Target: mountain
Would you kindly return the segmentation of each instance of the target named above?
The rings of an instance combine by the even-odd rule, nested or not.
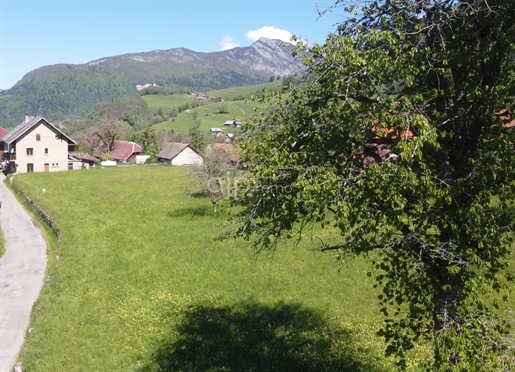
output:
[[[171,85],[183,86],[199,91],[206,91],[266,82],[272,75],[288,76],[300,72],[302,68],[301,59],[292,56],[293,46],[282,41],[262,38],[247,47],[239,47],[225,51],[206,53],[197,52],[184,48],[178,48],[139,53],[133,53],[103,58],[83,64],[58,64],[39,68],[28,73],[13,87],[0,93],[0,126],[12,127],[19,123],[25,114],[42,114],[51,121],[55,121],[85,117],[94,104],[119,98],[137,93],[136,86],[152,83],[162,86]]]

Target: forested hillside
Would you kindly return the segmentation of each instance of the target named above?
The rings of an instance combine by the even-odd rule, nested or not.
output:
[[[13,127],[23,120],[23,114],[36,114],[41,113],[51,121],[55,121],[70,118],[86,117],[93,105],[99,102],[120,98],[133,92],[134,88],[129,78],[111,66],[103,64],[95,65],[69,65],[62,64],[43,67],[28,74],[17,84],[12,88],[0,94],[0,121],[5,128]]]
[[[14,87],[0,93],[0,125],[11,128],[18,124],[25,114],[42,114],[52,122],[86,117],[94,105],[101,102],[113,100],[136,93],[136,85],[152,83],[162,86],[181,86],[196,90],[203,91],[263,83],[275,76],[287,76],[298,72],[301,66],[299,59],[292,56],[292,46],[276,40],[258,40],[249,47],[236,48],[227,51],[210,53],[199,53],[183,48],[129,54],[105,58],[79,65],[60,64],[42,67],[27,74]]]

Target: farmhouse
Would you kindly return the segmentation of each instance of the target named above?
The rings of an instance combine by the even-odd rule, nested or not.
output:
[[[68,156],[69,162],[69,170],[76,170],[84,168],[88,169],[89,168],[94,168],[99,161],[99,159],[91,155],[86,153],[76,152],[70,152]]]
[[[208,149],[206,157],[207,155],[208,157],[211,150],[212,149],[217,149],[222,150],[229,154],[229,160],[232,165],[238,166],[240,162],[240,156],[238,152],[234,146],[230,143],[214,143],[210,149]]]
[[[2,158],[5,165],[4,169],[11,173],[49,172],[68,170],[68,152],[75,146],[75,142],[56,127],[41,116],[30,116],[26,115],[24,121],[18,125],[10,132],[3,136],[1,140],[0,146],[3,150]]]
[[[157,160],[161,162],[165,162],[174,165],[184,166],[189,165],[201,165],[203,162],[203,157],[187,144],[174,142],[164,143],[161,152],[156,155]]]
[[[144,151],[139,145],[134,142],[127,141],[115,140],[114,143],[114,149],[112,153],[112,159],[118,163],[127,163],[128,161],[135,160],[137,155],[139,155]]]
[[[220,128],[210,128],[210,134],[218,137],[219,136],[223,133],[223,130]]]
[[[224,121],[224,126],[239,127],[241,127],[243,123],[237,120],[233,119],[229,120],[228,119],[225,123]]]

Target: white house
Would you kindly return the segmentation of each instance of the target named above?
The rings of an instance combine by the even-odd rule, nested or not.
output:
[[[203,164],[203,157],[187,144],[174,142],[170,142],[164,144],[160,153],[157,154],[156,157],[159,162],[165,162],[174,165],[184,166],[185,165],[199,165]]]
[[[210,134],[213,135],[217,136],[217,137],[223,133],[223,130],[220,128],[210,128]]]
[[[9,168],[9,173],[20,173],[64,171],[68,170],[68,155],[69,151],[76,143],[60,130],[41,116],[30,116],[26,115],[25,120],[2,138],[0,146],[3,146],[4,153],[3,155]]]

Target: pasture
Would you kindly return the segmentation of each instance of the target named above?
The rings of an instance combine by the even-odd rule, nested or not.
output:
[[[251,118],[254,114],[254,107],[258,106],[258,102],[248,101],[230,101],[219,103],[207,103],[180,113],[174,118],[170,118],[165,121],[152,126],[157,132],[161,130],[172,130],[177,133],[187,134],[191,128],[195,125],[195,114],[200,121],[200,127],[202,131],[207,133],[212,127],[225,129],[225,133],[236,133],[239,129],[230,127],[224,128],[224,122],[228,120],[235,119],[245,122]],[[218,113],[218,106],[225,103],[228,113]]]
[[[220,241],[215,238],[228,224],[229,208],[219,208],[219,217],[212,218],[210,200],[192,196],[193,184],[183,168],[167,166],[134,167],[15,175],[14,187],[25,192],[58,223],[62,230],[58,261],[55,241],[51,245],[45,284],[40,297],[34,307],[28,335],[20,356],[24,371],[237,370],[256,371],[267,370],[318,371],[325,370],[376,371],[395,370],[391,361],[383,356],[384,343],[376,334],[381,323],[374,280],[366,274],[373,270],[363,257],[352,258],[340,265],[334,254],[318,252],[316,235],[330,236],[330,231],[314,230],[312,240],[308,238],[299,245],[284,240],[275,252],[256,254],[247,241]]]
[[[160,108],[164,113],[169,113],[176,109],[177,115],[153,126],[156,131],[165,130],[172,130],[176,133],[187,134],[190,129],[194,126],[196,116],[200,122],[200,127],[204,132],[208,132],[211,127],[224,128],[223,123],[228,120],[235,119],[245,122],[255,115],[255,109],[260,107],[259,103],[249,99],[245,101],[244,97],[249,97],[260,94],[263,89],[278,89],[281,84],[281,80],[257,85],[230,88],[205,93],[212,97],[221,97],[225,102],[204,102],[198,107],[192,107],[179,113],[177,109],[182,106],[195,103],[193,97],[187,94],[159,95],[147,95],[142,97],[145,101],[151,111],[156,114]],[[226,133],[237,133],[239,129],[229,128],[225,128]],[[227,111],[222,113],[219,111],[222,105]]]

